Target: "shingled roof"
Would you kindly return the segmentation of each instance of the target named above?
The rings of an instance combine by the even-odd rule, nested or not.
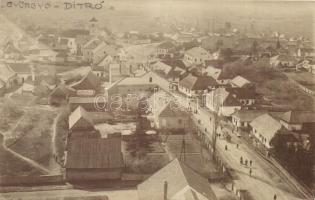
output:
[[[237,111],[232,115],[240,119],[241,122],[250,122],[259,116],[260,116],[267,113],[269,111],[263,110],[239,110]]]
[[[192,199],[197,199],[218,200],[214,193],[207,179],[203,177],[188,166],[184,163],[176,159],[167,165],[143,182],[137,186],[138,192],[139,200],[159,200],[164,199],[164,191],[165,183],[167,183],[167,199],[171,200],[174,199],[180,199],[187,200],[192,198],[190,197],[197,197]]]
[[[212,85],[214,86],[219,84],[211,77],[207,76],[194,76],[191,74],[188,75],[179,82],[179,86],[180,85],[191,90],[204,90],[208,88],[208,87]]]
[[[166,105],[162,111],[160,112],[159,117],[183,117],[188,116],[188,113],[182,108],[175,104],[175,102],[170,102],[170,103]]]
[[[282,120],[288,123],[296,124],[307,123],[315,123],[315,113],[310,111],[289,111],[285,113],[281,116],[281,118]]]
[[[65,96],[74,96],[76,94],[76,90],[75,90],[72,88],[64,84],[61,84],[57,86],[50,94],[50,96],[58,96],[56,97]]]
[[[81,89],[84,90],[93,89],[93,90],[97,89],[100,85],[100,79],[95,74],[90,71],[89,73],[84,76],[81,80],[77,82],[72,85],[72,88],[79,90]]]
[[[72,138],[69,142],[66,163],[66,168],[77,169],[112,169],[119,168],[123,167],[123,160],[121,150],[121,138]]]
[[[2,82],[6,82],[11,78],[13,77],[17,74],[9,67],[7,66],[9,65],[2,63],[0,63],[0,80],[4,81]]]
[[[158,45],[158,48],[163,49],[168,49],[175,48],[175,46],[172,42],[168,41],[164,41],[166,42],[162,42],[162,43]]]
[[[82,123],[86,124],[86,127],[92,127],[90,128],[94,129],[94,126],[92,118],[90,116],[86,110],[80,106],[79,106],[70,114],[69,119],[69,130],[73,129],[77,123]]]
[[[250,125],[266,138],[270,139],[269,140],[269,141],[273,138],[277,131],[281,129],[282,126],[278,119],[267,113],[266,113],[254,119],[250,124]]]
[[[7,65],[15,72],[19,74],[30,74],[32,70],[31,65],[27,63],[8,63]]]
[[[202,55],[209,55],[209,52],[204,49],[201,47],[194,47],[190,49],[185,52],[185,54],[192,55],[190,56],[198,57]]]
[[[227,91],[234,95],[235,95],[236,98],[241,99],[255,99],[257,95],[257,94],[254,87],[246,87],[244,88],[226,88]]]
[[[250,84],[251,82],[241,76],[237,76],[231,80],[231,84],[234,86],[241,88]]]
[[[178,59],[168,59],[170,60],[166,60],[160,61],[170,66],[174,67],[178,67],[185,70],[187,69],[187,67],[183,61]]]

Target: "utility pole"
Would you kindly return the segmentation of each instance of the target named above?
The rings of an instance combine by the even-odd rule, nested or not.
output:
[[[217,131],[218,117],[216,113],[214,113],[213,126],[214,127],[212,136],[212,140],[213,144],[212,143],[213,149],[213,153],[212,157],[213,155],[213,161],[215,158],[216,151],[217,135]]]
[[[180,157],[180,161],[186,162],[185,161],[185,157],[186,149],[185,145],[186,147],[185,140],[185,136],[186,132],[185,132],[184,133],[181,147]],[[185,131],[185,129],[184,127],[184,131]],[[185,124],[184,126],[185,127]]]
[[[215,90],[211,92],[213,92],[212,101],[214,110],[213,119],[213,130],[212,139],[213,155],[213,161],[215,158],[216,151],[217,135],[217,129],[219,121],[219,115],[221,99],[220,97],[220,93],[215,94]]]
[[[185,150],[186,152],[185,145],[185,138],[183,138],[182,143],[180,155],[180,161],[186,162],[185,161],[185,152],[186,154]]]

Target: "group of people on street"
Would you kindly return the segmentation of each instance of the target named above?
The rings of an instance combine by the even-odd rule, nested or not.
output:
[[[243,165],[251,167],[249,169],[249,174],[251,177],[253,170],[252,172],[252,167],[253,163],[252,160],[244,159],[243,158],[241,155],[240,160],[240,164]]]

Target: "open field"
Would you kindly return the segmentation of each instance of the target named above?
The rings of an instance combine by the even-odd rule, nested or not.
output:
[[[17,158],[9,152],[1,148],[0,149],[0,176],[18,176],[41,175],[42,173],[33,167],[28,164],[29,163],[24,162]],[[0,181],[1,183],[1,179]]]
[[[260,59],[262,60],[255,62],[237,61],[226,64],[224,68],[227,72],[238,75],[241,75],[255,84],[257,93],[262,96],[269,100],[275,105],[284,105],[291,109],[306,110],[315,110],[313,98],[309,96],[303,92],[294,84],[287,78],[285,74],[277,70],[270,68],[269,60]]]
[[[7,135],[6,146],[16,152],[45,166],[49,168],[50,163],[52,158],[52,128],[53,120],[56,116],[56,113],[50,111],[36,110],[31,111],[33,112],[28,112],[24,115],[26,115],[16,128],[11,134],[12,135]]]
[[[11,128],[15,126],[15,125],[19,120],[23,114],[24,112],[21,107],[22,106],[19,106],[12,101],[2,98],[0,100],[0,131],[6,134],[6,131],[10,130]]]
[[[21,106],[26,106],[33,103],[35,101],[36,97],[37,96],[33,96],[35,95],[25,93],[25,94],[14,93],[11,97],[11,99],[16,105]]]
[[[298,73],[286,73],[287,76],[291,79],[297,82],[307,88],[313,91],[315,91],[315,75],[312,74],[308,72],[300,72]]]

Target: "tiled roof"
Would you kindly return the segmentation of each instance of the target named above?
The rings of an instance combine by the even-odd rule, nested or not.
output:
[[[204,70],[204,72],[208,74],[206,75],[213,77],[214,79],[218,79],[218,78],[222,71],[221,69],[210,66],[206,67]]]
[[[223,68],[221,72],[217,78],[219,80],[233,79],[235,76],[233,73],[231,73],[227,70]]]
[[[121,138],[71,138],[69,142],[66,163],[66,168],[79,169],[114,169],[123,167],[123,159],[121,151]]]
[[[228,106],[226,107],[233,106],[231,107],[237,106],[241,106],[241,104],[233,95],[229,93],[226,97],[223,102],[223,106]]]
[[[240,102],[237,99],[234,95],[227,91],[226,88],[217,88],[216,90],[212,91],[214,96],[216,97],[217,101],[218,104],[221,105],[229,107],[230,106],[234,107],[235,106],[241,106]]]
[[[91,39],[91,40],[87,42],[84,46],[85,49],[94,49],[102,43],[100,40],[96,39]]]
[[[93,121],[90,116],[89,113],[80,106],[79,106],[70,114],[69,119],[69,129],[72,129],[76,123],[77,123],[82,119],[83,119],[85,123],[89,124],[89,126],[94,127]]]
[[[289,111],[285,113],[281,116],[281,119],[289,123],[295,124],[308,123],[315,123],[315,113],[310,111]]]
[[[285,54],[281,54],[274,57],[277,61],[278,60],[284,62],[296,62],[297,60],[292,56]]]
[[[167,78],[177,78],[181,79],[186,75],[186,71],[183,70],[183,69],[176,67],[172,68],[172,70],[167,74]]]
[[[16,73],[29,74],[31,73],[31,68],[30,64],[24,63],[8,63],[7,65]]]
[[[170,49],[175,47],[175,46],[172,42],[168,41],[166,41],[158,45],[158,48],[165,49]]]
[[[232,85],[234,85],[241,88],[251,83],[251,82],[241,76],[238,76],[234,78],[231,80]]]
[[[204,54],[205,55],[209,54],[209,52],[204,49],[200,47],[194,47],[190,49],[185,52],[185,54],[188,54],[195,57],[198,57]]]
[[[161,62],[157,61],[153,66],[154,72],[158,73],[160,75],[165,78],[176,78],[181,79],[185,73],[186,71],[183,69],[178,67],[174,67],[164,63],[165,62]]]
[[[241,122],[250,122],[259,116],[267,113],[269,111],[263,110],[240,110],[235,113],[232,115],[240,119]]]
[[[149,78],[151,73],[154,73],[150,71],[151,72],[145,72],[143,75],[135,77],[127,77],[122,79],[114,85],[126,85],[130,86],[135,85],[156,85],[156,80],[155,82],[153,78],[152,80],[154,81],[150,82],[149,83]]]
[[[171,102],[165,106],[163,110],[159,113],[159,117],[183,117],[188,116],[188,114],[183,108],[178,106],[178,105],[174,103],[176,102]]]
[[[177,159],[175,159],[167,165],[143,182],[137,186],[139,198],[139,200],[159,200],[164,199],[164,191],[165,183],[167,183],[167,199],[179,199],[188,200],[193,197],[197,197],[197,199],[217,200],[217,199],[207,179],[203,177],[185,164]]]
[[[187,67],[183,61],[181,60],[175,59],[177,60],[172,59],[166,60],[160,61],[166,64],[167,65],[174,67],[178,67],[182,69],[186,69]]]
[[[9,65],[2,63],[0,63],[0,80],[4,81],[2,82],[6,82],[11,78],[13,77],[17,74],[9,67],[7,66]]]
[[[250,125],[266,138],[269,138],[269,140],[274,137],[275,133],[279,130],[280,130],[282,126],[280,122],[270,114],[266,113],[254,119],[250,124]]]
[[[87,74],[79,81],[73,84],[72,87],[75,89],[82,89],[80,88],[89,89],[96,89],[98,88],[100,84],[100,80],[99,77],[96,76],[93,72],[89,71],[88,74]],[[93,88],[87,88],[85,87],[90,87],[90,86]]]
[[[224,60],[206,60],[205,63],[206,66],[211,66],[217,68],[222,68],[223,64],[224,64]]]
[[[194,75],[190,74],[189,75],[182,79],[178,84],[186,88],[193,90],[204,90],[208,88],[208,86],[215,85],[217,85],[217,82],[211,77],[206,76],[202,76],[196,77],[198,76],[192,76]]]
[[[247,88],[226,88],[227,91],[236,96],[236,98],[241,99],[256,99],[257,94],[254,87],[249,87]]]
[[[63,38],[61,39],[60,39],[59,43],[62,45],[67,45],[69,40],[64,38]]]
[[[10,43],[5,47],[4,52],[6,54],[17,53],[21,53],[20,52],[12,43]]]

